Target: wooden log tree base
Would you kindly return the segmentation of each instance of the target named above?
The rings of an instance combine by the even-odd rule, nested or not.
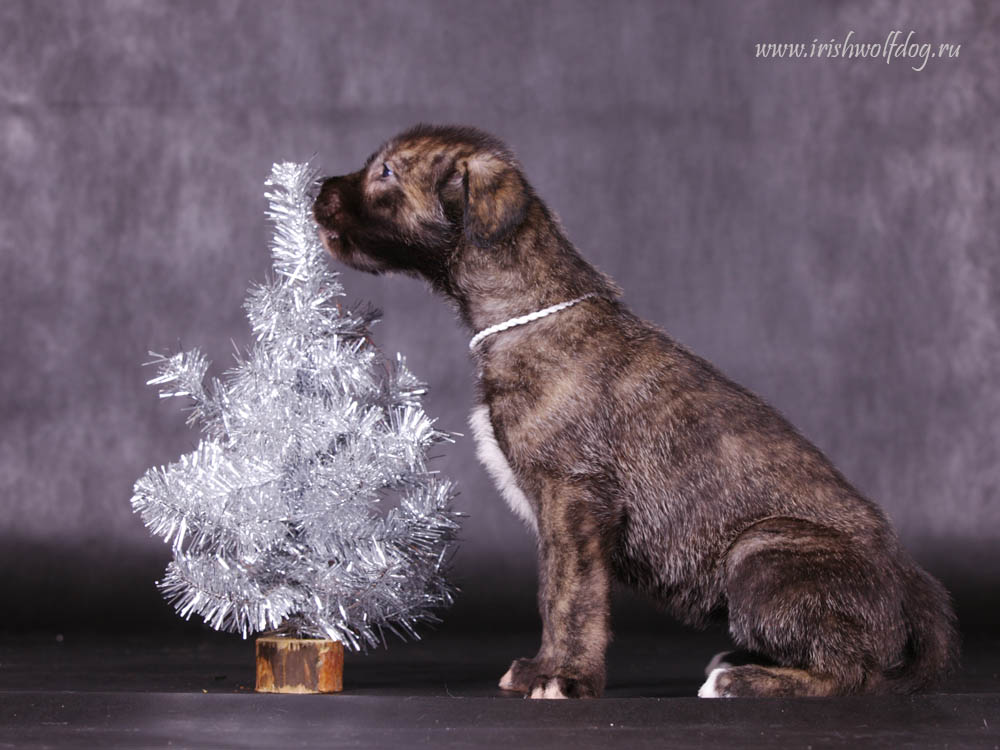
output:
[[[343,645],[340,641],[265,636],[256,639],[256,691],[272,693],[326,693],[341,692],[342,686],[344,655]]]

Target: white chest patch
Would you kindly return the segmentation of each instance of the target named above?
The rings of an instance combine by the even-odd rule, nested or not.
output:
[[[477,457],[490,475],[499,491],[514,514],[519,517],[537,533],[537,523],[532,506],[518,484],[506,457],[498,445],[490,419],[489,409],[488,405],[479,405],[470,412],[469,421],[477,447]]]

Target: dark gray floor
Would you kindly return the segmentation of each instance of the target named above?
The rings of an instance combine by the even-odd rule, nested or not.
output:
[[[532,652],[534,635],[432,634],[421,643],[397,643],[366,656],[347,655],[344,693],[333,696],[272,696],[253,693],[253,644],[233,637],[201,632],[187,635],[101,637],[68,635],[60,642],[49,636],[5,636],[0,647],[0,747],[224,747],[280,748],[318,745],[338,747],[703,747],[819,747],[835,745],[866,747],[1000,747],[1000,645],[988,634],[966,638],[964,669],[934,694],[911,697],[705,701],[694,698],[705,662],[726,644],[723,634],[619,635],[609,654],[609,682],[606,697],[598,701],[526,701],[494,688],[511,657]]]

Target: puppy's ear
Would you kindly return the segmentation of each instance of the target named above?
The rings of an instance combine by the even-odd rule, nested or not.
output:
[[[463,230],[466,241],[480,247],[487,247],[506,239],[525,219],[529,202],[529,188],[516,165],[509,158],[491,153],[479,153],[457,160],[451,182],[457,188],[460,180]]]

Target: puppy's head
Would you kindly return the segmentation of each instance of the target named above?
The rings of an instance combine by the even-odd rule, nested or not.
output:
[[[355,173],[324,180],[313,210],[324,243],[334,256],[349,266],[374,273],[398,271],[419,275],[447,287],[449,264],[457,253],[485,251],[510,239],[524,221],[532,194],[513,156],[499,140],[472,128],[418,126],[390,140],[369,157],[364,167]]]

